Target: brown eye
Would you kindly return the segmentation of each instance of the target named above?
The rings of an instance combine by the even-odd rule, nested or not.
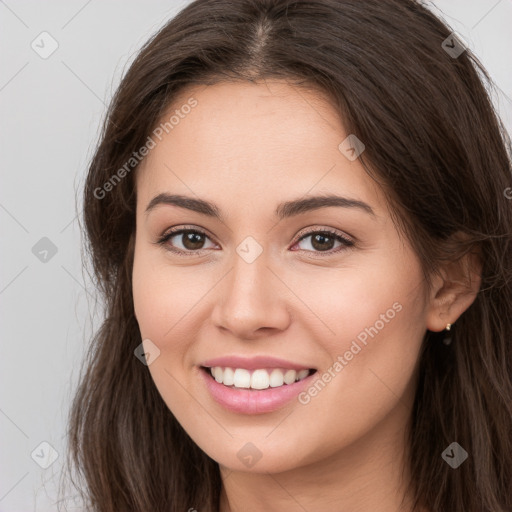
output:
[[[323,234],[324,233],[317,233],[319,234],[312,235],[311,244],[314,248],[320,251],[332,249],[334,244],[336,240],[332,236]]]
[[[170,250],[177,253],[190,253],[204,249],[209,247],[205,247],[205,242],[210,239],[204,232],[194,229],[175,229],[162,236],[157,242],[165,246]]]
[[[179,255],[190,255],[204,249],[215,247],[206,233],[200,230],[180,228],[172,230],[163,235],[157,242],[169,250]],[[304,234],[294,246],[299,245],[308,239],[311,239],[309,246],[299,248],[300,251],[316,254],[320,254],[324,253],[328,255],[339,252],[354,245],[354,242],[338,232],[327,230],[317,230]],[[212,244],[210,247],[204,245],[209,239]]]
[[[184,247],[189,250],[196,250],[201,249],[204,243],[205,235],[197,232],[183,232],[181,235],[181,240]]]
[[[310,239],[309,244],[303,244],[306,246],[299,250],[304,250],[308,252],[323,252],[331,254],[336,253],[345,248],[353,246],[354,242],[337,232],[326,230],[320,231],[313,231],[303,235],[295,245],[301,244],[304,240]],[[335,247],[337,241],[339,245]]]

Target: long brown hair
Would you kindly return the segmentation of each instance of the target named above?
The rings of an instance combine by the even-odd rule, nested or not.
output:
[[[197,0],[189,4],[146,43],[124,77],[108,109],[99,144],[90,165],[84,189],[84,212],[86,247],[105,307],[105,319],[92,341],[70,413],[68,465],[74,469],[89,510],[100,512],[218,510],[221,482],[218,464],[198,448],[173,416],[156,389],[147,368],[132,354],[142,340],[134,314],[131,281],[134,244],[136,197],[134,178],[138,162],[129,160],[143,146],[177,93],[187,86],[237,80],[282,79],[297,87],[314,87],[328,94],[348,133],[354,134],[367,146],[360,157],[368,173],[384,188],[394,211],[393,218],[419,255],[427,281],[443,262],[477,249],[482,261],[482,284],[475,301],[454,325],[452,344],[443,344],[438,333],[426,332],[421,356],[419,381],[411,421],[410,462],[415,510],[421,507],[437,512],[511,512],[512,502],[512,183],[510,138],[494,109],[490,94],[493,82],[469,48],[456,57],[443,44],[453,31],[416,0]],[[455,440],[469,453],[469,458],[455,470],[440,457],[444,449]]]

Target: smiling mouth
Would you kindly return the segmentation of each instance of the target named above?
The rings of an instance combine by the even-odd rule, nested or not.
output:
[[[241,368],[219,367],[207,367],[201,366],[200,368],[212,379],[228,388],[258,391],[277,388],[291,385],[304,379],[316,373],[317,369],[306,369],[297,371],[292,369],[270,368],[266,368],[251,370]]]

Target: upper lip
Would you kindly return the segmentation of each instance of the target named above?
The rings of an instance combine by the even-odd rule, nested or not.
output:
[[[305,369],[311,369],[311,366],[293,362],[282,359],[269,356],[255,356],[250,358],[232,355],[234,356],[227,356],[210,359],[201,363],[200,366],[209,367],[225,367],[238,368],[252,370],[267,368],[280,368],[300,370]]]

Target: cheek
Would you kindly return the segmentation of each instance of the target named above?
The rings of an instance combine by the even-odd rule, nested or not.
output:
[[[376,373],[380,372],[393,384],[401,384],[398,380],[402,377],[405,384],[408,368],[414,368],[425,329],[425,300],[421,297],[423,278],[420,264],[410,252],[390,253],[368,257],[368,263],[362,263],[357,267],[334,270],[329,276],[318,273],[319,280],[311,279],[301,297],[305,303],[314,305],[313,309],[323,323],[314,320],[317,339],[334,362],[340,356],[345,359],[340,363],[344,366],[342,373],[348,378],[368,383],[376,378],[368,369],[374,368]]]
[[[179,269],[172,271],[168,265],[153,262],[150,254],[135,251],[132,284],[134,308],[142,340],[148,339],[158,347],[159,356],[147,367],[157,389],[170,410],[180,412],[180,417],[186,417],[193,402],[184,388],[187,376],[187,368],[185,359],[190,340],[194,338],[192,331],[196,323],[190,321],[190,312],[198,298],[191,292],[190,279],[187,280]]]
[[[149,368],[156,386],[166,395],[165,399],[169,407],[178,405],[173,400],[183,401],[186,406],[190,406],[180,385],[190,379],[190,371],[197,362],[196,349],[197,341],[204,337],[200,332],[208,322],[209,309],[205,308],[207,292],[212,289],[216,281],[211,275],[211,270],[204,269],[202,278],[199,267],[172,266],[163,258],[142,250],[140,255],[136,253],[133,270],[133,293],[134,309],[142,339],[150,339],[159,349],[159,357]]]
[[[136,250],[133,269],[133,297],[135,314],[143,337],[157,340],[159,346],[166,340],[174,337],[174,332],[180,323],[180,319],[192,308],[194,303],[193,280],[187,271],[177,269],[173,271],[166,262],[158,261],[147,252]]]
[[[416,327],[419,320],[424,313],[425,303],[420,299],[421,285],[423,279],[419,263],[409,253],[398,257],[384,253],[363,255],[355,265],[337,269],[316,271],[302,277],[297,273],[293,276],[296,288],[301,290],[300,297],[304,303],[312,306],[310,311],[304,310],[304,319],[308,318],[309,325],[318,325],[315,330],[319,343],[327,347],[332,356],[343,353],[350,348],[352,340],[358,340],[362,346],[369,346],[374,340],[386,338],[389,344],[399,343],[413,333],[408,330],[408,323]]]
[[[425,329],[425,302],[421,295],[423,278],[419,264],[413,260],[396,260],[383,258],[380,262],[366,268],[364,272],[357,272],[351,269],[334,282],[326,280],[310,289],[310,296],[304,301],[314,303],[322,319],[334,333],[323,334],[319,341],[331,358],[332,364],[318,375],[320,381],[303,396],[303,403],[310,407],[310,416],[320,418],[327,404],[331,404],[329,420],[345,425],[348,436],[365,430],[385,416],[409,391],[416,367]],[[347,420],[347,410],[351,415],[351,419]]]
[[[165,287],[162,281],[156,279],[156,273],[140,258],[136,258],[134,263],[133,276],[133,292],[134,310],[141,332],[142,338],[161,339],[161,333],[172,319],[169,315],[169,311],[173,310],[165,303],[171,298],[165,292]]]

